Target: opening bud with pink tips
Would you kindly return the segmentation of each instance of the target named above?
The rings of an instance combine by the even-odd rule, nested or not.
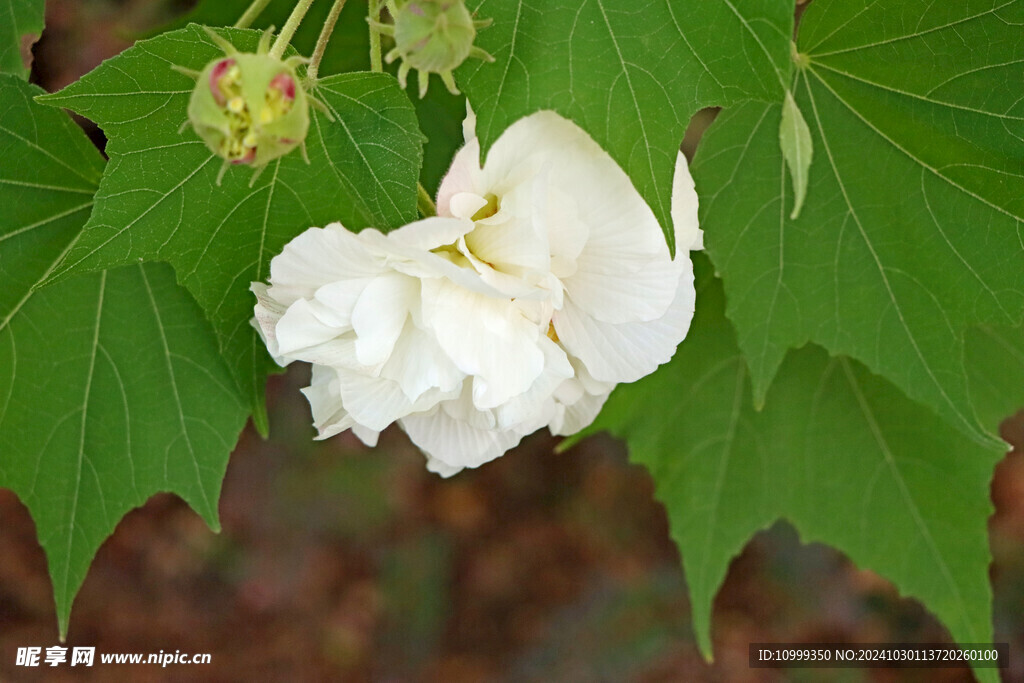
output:
[[[309,99],[296,73],[296,68],[307,60],[301,57],[278,58],[269,53],[270,32],[265,33],[255,53],[241,53],[229,42],[208,28],[207,33],[226,55],[213,60],[200,72],[188,106],[189,122],[210,150],[229,164],[251,165],[258,170],[270,162],[287,154],[303,144],[309,128]]]

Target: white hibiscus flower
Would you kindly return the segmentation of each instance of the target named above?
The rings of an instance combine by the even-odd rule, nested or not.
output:
[[[381,430],[396,421],[428,457],[428,468],[445,476],[499,457],[528,434],[546,425],[556,434],[569,435],[591,423],[616,383],[636,381],[670,359],[689,326],[695,306],[692,266],[686,249],[701,249],[696,194],[682,154],[677,161],[672,206],[679,255],[672,261],[656,218],[621,169],[582,129],[552,112],[538,112],[515,123],[498,138],[481,167],[472,115],[466,120],[467,144],[459,151],[438,192],[438,216],[416,222],[385,235],[371,228],[354,235],[338,224],[306,230],[271,261],[270,286],[254,282],[256,323],[272,355],[281,365],[297,360],[313,363],[312,385],[305,390],[320,439],[350,428],[372,446]]]

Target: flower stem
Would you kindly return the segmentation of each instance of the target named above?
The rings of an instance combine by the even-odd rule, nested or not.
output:
[[[298,0],[281,31],[270,50],[269,54],[274,57],[280,59],[294,34],[313,1],[314,0]]]
[[[381,0],[369,0],[369,21],[370,55],[371,71],[376,72],[383,72],[383,67],[381,53],[381,43],[380,32],[376,25],[380,22]]]
[[[435,204],[421,183],[418,183],[418,187],[417,206],[423,217],[428,217],[435,216],[437,213]]]
[[[318,74],[318,70],[326,49],[327,45],[332,34],[339,16],[345,4],[346,0],[335,0],[333,5],[320,33],[311,58],[307,73],[308,78],[312,81],[316,80]]]
[[[258,16],[266,7],[271,0],[254,0],[234,25],[235,28],[248,28]]]

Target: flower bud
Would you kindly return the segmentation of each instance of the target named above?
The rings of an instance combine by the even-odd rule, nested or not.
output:
[[[215,154],[234,164],[249,164],[259,167],[290,152],[302,143],[306,136],[309,124],[308,100],[292,65],[268,54],[228,52],[226,56],[213,60],[200,73],[188,107],[189,119],[197,134]]]
[[[493,62],[493,57],[474,45],[477,29],[489,25],[489,21],[475,21],[462,0],[406,0],[397,6],[392,2],[389,7],[393,15],[394,25],[387,32],[393,35],[396,45],[386,58],[389,64],[399,57],[403,60],[397,77],[404,88],[409,69],[416,69],[419,73],[420,97],[425,96],[430,72],[439,74],[450,92],[458,94],[451,72],[471,56]]]

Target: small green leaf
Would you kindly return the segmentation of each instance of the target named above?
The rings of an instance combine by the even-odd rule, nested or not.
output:
[[[813,346],[788,355],[760,413],[753,406],[746,366],[725,315],[722,289],[704,258],[698,260],[698,292],[696,316],[689,335],[668,365],[638,383],[617,387],[591,431],[606,429],[628,441],[632,459],[651,470],[658,498],[667,506],[672,536],[679,546],[691,593],[696,634],[704,655],[711,655],[710,619],[713,600],[733,559],[754,534],[781,519],[791,521],[806,542],[823,541],[847,554],[854,562],[893,581],[902,594],[918,599],[946,625],[957,642],[992,642],[987,521],[992,511],[988,493],[993,467],[1005,449],[982,448],[852,360],[831,357]],[[980,679],[999,680],[994,669],[978,669]]]
[[[50,288],[32,290],[79,239],[103,166],[103,160],[78,127],[64,113],[31,101],[41,91],[10,76],[0,76],[0,207],[0,278],[5,283],[0,294],[0,485],[14,490],[30,510],[50,567],[61,635],[66,632],[72,601],[98,548],[126,512],[143,504],[154,492],[167,491],[179,494],[214,528],[218,527],[217,502],[226,463],[248,412],[217,350],[214,334],[189,294],[176,285],[168,265],[147,264],[71,278]]]
[[[786,162],[777,142],[785,98],[773,104],[751,102],[724,110],[702,140],[693,164],[708,252],[722,276],[739,343],[750,366],[755,396],[762,399],[787,351],[813,341],[833,353],[853,356],[981,443],[995,444],[991,425],[979,425],[972,408],[963,356],[963,332],[976,324],[1017,326],[1024,309],[1024,166],[1024,100],[1019,96],[1024,78],[1024,0],[874,3],[866,5],[859,0],[815,0],[802,16],[798,41],[802,64],[792,94],[808,122],[816,157],[808,175],[807,196],[798,219],[789,219]]]
[[[0,73],[14,74],[24,79],[28,78],[32,60],[31,48],[41,35],[44,26],[45,0],[0,0]]]
[[[798,218],[806,196],[809,170],[813,154],[813,145],[809,129],[791,93],[787,91],[784,100],[779,134],[781,150],[791,177],[794,195],[793,208],[790,214],[790,220]]]
[[[149,259],[168,261],[211,320],[233,375],[253,406],[258,426],[264,427],[263,383],[273,364],[250,323],[254,301],[249,285],[268,278],[270,261],[291,238],[308,228],[338,221],[353,231],[369,226],[390,229],[416,219],[416,185],[422,158],[422,139],[412,105],[392,77],[384,74],[350,73],[321,79],[314,94],[331,110],[333,119],[314,109],[306,143],[310,164],[297,151],[271,163],[251,186],[252,169],[242,166],[230,167],[220,187],[215,184],[221,163],[189,128],[180,133],[194,81],[170,68],[175,64],[197,70],[221,53],[199,26],[193,26],[140,42],[58,93],[40,99],[46,103],[69,108],[99,123],[108,136],[110,161],[96,197],[96,207],[83,235],[50,279]],[[240,50],[254,50],[260,33],[231,29],[227,34]]]
[[[665,2],[661,0],[548,0],[538,5],[521,0],[484,0],[477,5],[476,16],[493,19],[493,24],[479,33],[476,43],[497,59],[493,64],[469,60],[456,73],[477,114],[477,130],[484,152],[511,123],[535,111],[549,108],[578,123],[625,169],[658,218],[674,253],[670,213],[671,189],[677,152],[691,117],[702,107],[728,104],[750,98],[781,100],[792,68],[790,49],[793,20],[792,3],[763,0],[744,2]]]

